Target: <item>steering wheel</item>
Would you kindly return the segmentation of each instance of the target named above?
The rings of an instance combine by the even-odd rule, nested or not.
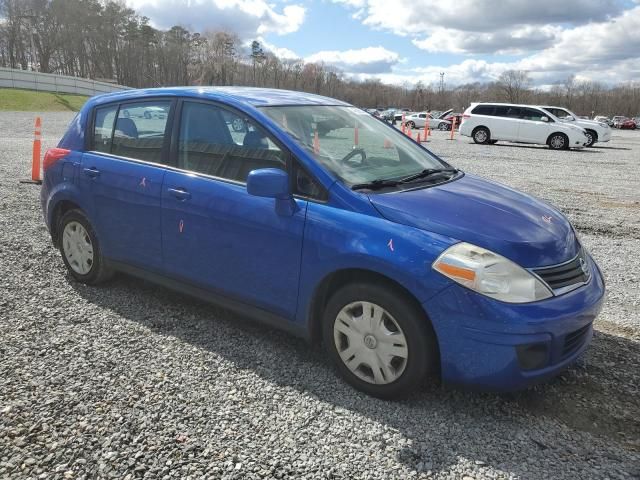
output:
[[[367,159],[365,150],[362,148],[355,148],[352,150],[345,156],[341,159],[341,163],[346,163],[350,161],[354,156],[359,155],[361,156],[361,161],[363,164],[366,163]]]

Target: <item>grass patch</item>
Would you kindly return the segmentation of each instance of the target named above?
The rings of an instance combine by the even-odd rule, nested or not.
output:
[[[0,111],[32,111],[36,112],[55,111],[78,111],[84,104],[89,97],[80,95],[64,94],[60,94],[52,92],[40,92],[36,91],[7,88],[0,88]]]

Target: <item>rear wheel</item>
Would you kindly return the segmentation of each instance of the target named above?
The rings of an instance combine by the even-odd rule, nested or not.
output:
[[[97,284],[107,280],[112,276],[112,272],[105,264],[97,237],[86,215],[81,210],[75,209],[66,212],[60,219],[57,232],[60,232],[58,243],[65,264],[71,275],[80,282],[88,284]]]
[[[359,283],[345,286],[331,297],[324,312],[323,339],[329,355],[342,377],[351,385],[367,394],[386,399],[402,397],[421,386],[429,373],[435,371],[437,364],[437,346],[434,334],[424,313],[401,293],[392,288],[373,284]]]
[[[442,131],[445,131],[449,129],[450,127],[448,126],[450,125],[445,122],[440,122],[438,126],[438,129]]]
[[[485,144],[490,142],[490,134],[489,130],[485,127],[478,127],[472,132],[472,137],[475,143],[480,144]]]
[[[550,148],[556,150],[563,150],[569,148],[569,139],[565,134],[561,133],[553,133],[549,138],[547,143]]]
[[[415,123],[412,121],[408,121],[407,123],[406,121],[406,126],[411,129],[414,129],[415,127]]]

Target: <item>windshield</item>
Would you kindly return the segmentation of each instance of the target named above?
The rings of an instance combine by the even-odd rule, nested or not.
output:
[[[331,106],[271,106],[262,107],[262,111],[288,133],[319,162],[338,177],[344,183],[350,186],[382,179],[387,180],[401,179],[418,173],[424,170],[448,168],[447,164],[421,148],[399,131],[355,107]]]

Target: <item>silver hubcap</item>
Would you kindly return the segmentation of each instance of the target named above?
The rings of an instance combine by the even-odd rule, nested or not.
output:
[[[62,238],[63,250],[66,260],[75,272],[82,275],[86,275],[91,270],[93,263],[93,247],[89,236],[85,228],[79,223],[75,221],[71,221],[65,226]]]
[[[551,146],[554,148],[561,148],[563,147],[565,142],[563,137],[558,135],[551,138]]]
[[[475,137],[476,141],[480,143],[484,143],[487,139],[487,135],[485,131],[483,130],[479,130],[481,131],[476,132]]]
[[[587,145],[589,145],[590,146],[593,142],[593,138],[592,134],[587,132],[586,137],[587,135]]]
[[[334,323],[334,340],[336,348],[343,363],[359,378],[369,383],[376,384],[388,384],[399,378],[405,370],[408,357],[408,350],[406,338],[401,328],[391,314],[378,305],[368,302],[354,302],[344,307],[339,313]]]

